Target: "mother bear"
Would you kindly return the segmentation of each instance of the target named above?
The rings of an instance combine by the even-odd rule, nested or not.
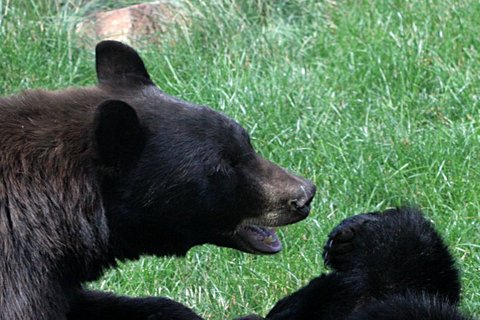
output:
[[[300,221],[308,215],[315,188],[312,183],[275,165],[256,154],[244,129],[234,121],[206,107],[195,105],[167,95],[154,85],[139,55],[131,48],[119,42],[105,41],[96,46],[97,86],[49,92],[36,90],[0,99],[0,319],[16,320],[109,319],[200,319],[193,311],[166,298],[130,298],[82,289],[82,282],[98,279],[104,269],[115,265],[116,260],[135,259],[142,255],[183,255],[194,246],[209,243],[253,253],[271,254],[281,250],[281,244],[272,228]]]

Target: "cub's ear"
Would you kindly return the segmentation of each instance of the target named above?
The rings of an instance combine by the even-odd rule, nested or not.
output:
[[[153,84],[142,60],[136,51],[132,48],[120,42],[108,40],[98,43],[96,47],[96,65],[97,77],[100,84],[113,83],[122,83],[128,85]]]
[[[98,158],[103,166],[114,170],[114,172],[119,172],[131,166],[138,157],[143,149],[145,142],[144,134],[136,113],[132,107],[123,101],[113,100],[106,100],[98,106],[95,114],[94,125],[95,145]]]

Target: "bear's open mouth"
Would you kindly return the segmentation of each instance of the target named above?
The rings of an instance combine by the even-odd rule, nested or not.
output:
[[[252,253],[267,254],[274,254],[278,252],[282,249],[282,245],[276,233],[274,228],[270,227],[266,227],[255,225],[248,225],[240,227],[237,231],[237,237],[242,243],[244,247],[243,249],[248,251]]]

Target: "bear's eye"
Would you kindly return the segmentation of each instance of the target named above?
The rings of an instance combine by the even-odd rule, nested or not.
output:
[[[240,157],[236,157],[236,158],[231,159],[229,163],[230,166],[234,168],[238,166],[241,162],[241,161]]]
[[[229,163],[234,168],[238,166],[246,163],[251,160],[254,156],[254,154],[253,150],[245,153],[244,154],[233,157],[231,159]]]
[[[231,174],[233,167],[229,162],[228,164],[225,160],[221,160],[214,168],[212,174],[212,175],[219,174],[223,175],[227,175]]]

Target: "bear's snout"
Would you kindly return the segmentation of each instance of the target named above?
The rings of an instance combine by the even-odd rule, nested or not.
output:
[[[257,181],[264,201],[264,210],[258,218],[268,220],[271,224],[276,226],[294,223],[306,218],[310,212],[310,206],[316,192],[316,187],[313,182],[295,174],[269,161],[258,157],[257,170],[253,171],[253,179]]]

